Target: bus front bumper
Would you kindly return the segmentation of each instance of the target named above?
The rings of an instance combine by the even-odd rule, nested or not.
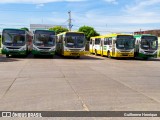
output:
[[[134,52],[130,52],[128,53],[129,52],[124,53],[126,52],[120,53],[117,52],[116,55],[116,57],[120,57],[127,58],[134,57]]]
[[[138,57],[145,58],[157,58],[157,53],[155,54],[146,54],[140,53],[139,52]]]
[[[85,51],[74,52],[70,51],[64,51],[64,54],[62,55],[67,56],[81,56],[85,55]]]
[[[34,50],[32,50],[32,54],[35,55],[55,55],[55,51],[50,51],[46,52]]]
[[[2,54],[15,55],[27,55],[27,52],[25,51],[13,50],[6,50],[2,49],[1,53],[2,51]]]

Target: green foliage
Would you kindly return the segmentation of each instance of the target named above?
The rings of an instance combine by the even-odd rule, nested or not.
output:
[[[99,36],[100,34],[96,32],[96,31],[93,27],[87,26],[84,26],[80,27],[78,31],[80,32],[84,32],[85,35],[87,40],[89,41],[90,39],[90,37]]]
[[[29,31],[29,29],[25,27],[20,29],[23,29],[21,30]]]
[[[0,34],[0,47],[1,49],[1,44],[2,36]]]
[[[57,34],[69,31],[68,29],[61,26],[55,26],[55,27],[48,29],[53,31],[57,32],[55,33]]]

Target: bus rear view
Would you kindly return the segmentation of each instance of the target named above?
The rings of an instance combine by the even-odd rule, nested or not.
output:
[[[55,54],[56,40],[56,36],[54,31],[46,30],[35,30],[34,34],[33,47],[32,53],[34,56],[41,55],[49,55],[54,56]]]

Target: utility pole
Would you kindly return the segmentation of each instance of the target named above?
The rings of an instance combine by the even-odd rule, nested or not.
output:
[[[71,15],[71,11],[69,11],[68,14],[69,14],[69,18],[68,22],[70,23],[68,23],[69,29],[70,32],[72,28],[72,22]]]

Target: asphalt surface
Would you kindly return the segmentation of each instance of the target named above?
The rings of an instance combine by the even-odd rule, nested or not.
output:
[[[80,59],[72,58],[67,58],[56,56],[54,58],[44,57],[33,58],[30,54],[27,58],[20,58],[16,57],[6,58],[4,56],[0,56],[0,111],[160,111],[160,59],[139,60],[131,59],[111,59],[104,57],[90,55],[81,57]],[[110,119],[117,120],[148,120],[152,119],[157,120],[160,118],[84,118],[82,120],[87,120],[91,119],[96,120],[112,120]],[[58,118],[54,118],[58,120],[61,119],[66,119],[68,120],[77,119],[81,120],[83,118]],[[36,120],[40,120],[39,118]]]

